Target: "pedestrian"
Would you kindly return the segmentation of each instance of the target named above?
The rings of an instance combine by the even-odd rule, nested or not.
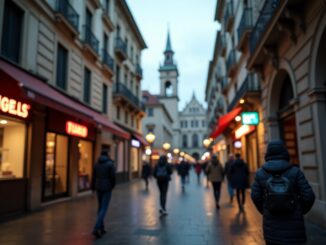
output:
[[[197,181],[199,185],[200,183],[200,176],[202,169],[202,167],[200,163],[198,162],[196,162],[195,167],[195,171],[197,175]]]
[[[234,162],[234,155],[230,153],[229,158],[225,165],[224,172],[225,177],[226,175],[227,181],[227,185],[228,193],[230,197],[230,203],[234,202],[233,201],[234,194],[234,190],[231,183],[231,166]]]
[[[190,178],[189,171],[190,173],[191,164],[187,161],[185,161],[186,165],[186,171],[187,169],[186,174],[186,182],[189,183],[190,182]]]
[[[213,155],[211,159],[211,160],[206,169],[206,171],[208,178],[211,182],[213,187],[213,192],[217,209],[221,208],[220,207],[219,202],[221,190],[221,184],[223,180],[224,176],[224,172],[223,168],[216,155]]]
[[[209,186],[209,181],[208,176],[206,170],[208,165],[208,161],[206,158],[204,162],[202,165],[202,169],[206,177],[206,188],[210,187]]]
[[[171,179],[172,169],[170,165],[168,164],[167,157],[165,156],[160,156],[158,163],[155,167],[153,175],[157,179],[157,183],[160,193],[160,206],[161,206],[160,210],[159,210],[162,215],[166,215],[167,214],[166,207],[166,201],[168,188],[169,182]]]
[[[102,150],[101,154],[99,158],[94,166],[93,173],[92,185],[92,189],[96,191],[98,203],[98,209],[96,222],[92,233],[97,239],[106,233],[104,225],[104,220],[110,201],[113,189],[114,189],[116,181],[115,178],[115,168],[113,160],[110,157],[107,150]]]
[[[231,166],[230,170],[230,174],[231,184],[234,189],[236,189],[237,200],[239,208],[239,211],[242,212],[244,211],[245,197],[245,192],[247,187],[248,189],[249,185],[249,172],[247,164],[241,159],[241,156],[238,152],[235,156],[236,158]]]
[[[303,244],[307,242],[306,234],[303,215],[309,211],[314,203],[315,197],[313,190],[307,181],[302,171],[296,166],[290,164],[290,158],[289,153],[281,140],[270,141],[267,147],[267,151],[265,157],[265,162],[262,167],[257,171],[252,188],[251,197],[257,209],[263,216],[263,234],[267,245],[278,244]]]
[[[148,162],[145,161],[143,164],[142,171],[142,178],[143,178],[145,182],[145,187],[147,191],[148,189],[148,179],[151,173],[151,167]]]
[[[186,178],[188,171],[188,167],[187,163],[183,158],[180,163],[177,167],[178,175],[180,176],[182,189],[184,192],[185,188]]]

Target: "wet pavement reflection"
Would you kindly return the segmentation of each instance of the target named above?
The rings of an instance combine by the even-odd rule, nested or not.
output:
[[[107,232],[101,239],[95,241],[91,234],[94,223],[97,207],[95,196],[82,197],[78,199],[50,206],[39,212],[32,213],[5,223],[0,224],[0,244],[68,244],[78,245],[91,244],[181,244],[193,245],[212,244],[241,244],[252,245],[265,244],[262,237],[261,218],[251,202],[248,194],[244,213],[239,213],[235,200],[231,205],[224,183],[222,188],[221,209],[216,211],[211,188],[206,188],[206,180],[202,175],[201,184],[197,183],[196,177],[193,172],[183,193],[179,178],[175,173],[170,183],[167,201],[168,216],[160,216],[159,211],[158,189],[153,178],[150,182],[149,189],[145,190],[144,182],[139,181],[118,185],[113,194],[108,214],[105,221]],[[320,230],[311,224],[308,229],[309,244],[326,244],[326,232]]]

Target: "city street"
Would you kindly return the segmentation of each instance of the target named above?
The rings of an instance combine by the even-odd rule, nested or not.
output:
[[[167,207],[168,215],[160,217],[158,210],[158,193],[156,184],[152,178],[149,191],[144,191],[144,183],[137,180],[129,183],[118,185],[115,190],[106,220],[106,228],[108,232],[99,240],[94,240],[91,234],[92,227],[94,223],[97,206],[95,196],[82,197],[75,200],[53,205],[45,208],[41,211],[29,214],[19,218],[0,224],[0,244],[10,245],[15,244],[111,244],[199,244],[244,244],[248,245],[259,244],[264,244],[261,228],[261,219],[250,200],[248,192],[245,213],[240,214],[235,202],[231,206],[224,185],[223,190],[220,211],[215,211],[211,188],[207,189],[203,177],[200,185],[197,184],[196,177],[192,171],[189,183],[186,187],[186,191],[182,193],[179,179],[175,173],[169,189]],[[309,244],[326,244],[326,233],[313,225],[307,225]]]

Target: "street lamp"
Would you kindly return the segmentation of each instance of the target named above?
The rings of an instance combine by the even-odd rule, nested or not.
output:
[[[185,156],[185,152],[180,152],[180,156],[183,157]]]
[[[163,147],[163,148],[166,152],[171,148],[171,144],[167,142],[166,142],[162,145]]]
[[[203,140],[203,144],[206,149],[210,146],[211,142],[211,140],[207,138]]]
[[[174,148],[173,153],[177,155],[178,153],[179,155],[180,150],[178,148]]]
[[[149,163],[151,167],[152,163],[151,165],[152,161],[152,152],[151,147],[153,143],[154,142],[156,137],[155,136],[152,132],[149,132],[145,137],[146,141],[149,143],[150,147],[150,151],[148,151],[149,155],[149,161],[150,159]]]

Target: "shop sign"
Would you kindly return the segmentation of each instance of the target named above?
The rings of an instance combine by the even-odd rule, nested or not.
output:
[[[85,126],[71,121],[67,121],[66,124],[66,132],[67,134],[79,137],[86,138],[88,135],[88,128]]]
[[[241,114],[242,120],[242,125],[258,125],[259,123],[259,116],[258,112],[244,112]]]
[[[239,127],[235,132],[235,137],[236,139],[240,139],[241,137],[246,135],[250,133],[255,130],[255,126],[245,125],[243,125]]]
[[[140,141],[139,141],[135,139],[131,139],[131,146],[137,148],[141,147],[140,146]]]
[[[30,105],[14,99],[9,98],[5,96],[0,95],[0,111],[16,116],[23,118],[27,118],[29,114],[29,111],[31,107]]]

